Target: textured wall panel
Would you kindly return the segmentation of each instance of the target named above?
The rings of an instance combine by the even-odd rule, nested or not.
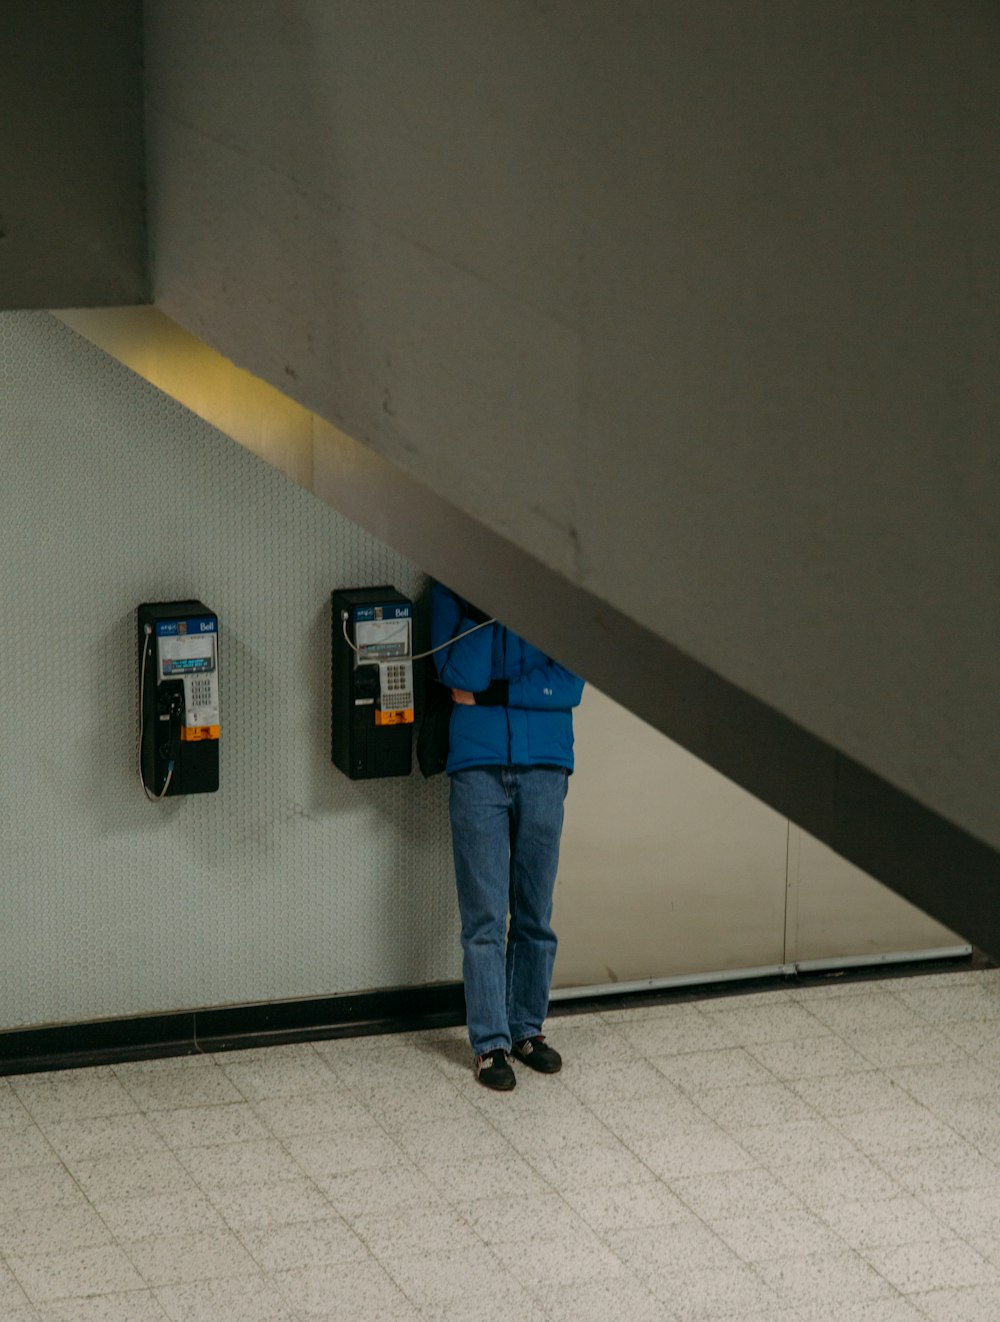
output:
[[[44,313],[0,315],[0,550],[4,565],[3,628],[0,634],[0,950],[0,1028],[421,983],[460,976],[444,780],[351,784],[329,762],[329,593],[333,586],[390,582],[412,596],[424,587],[419,570]],[[222,731],[220,792],[152,805],[145,801],[135,773],[137,728],[135,606],[143,600],[199,597],[220,616]]]

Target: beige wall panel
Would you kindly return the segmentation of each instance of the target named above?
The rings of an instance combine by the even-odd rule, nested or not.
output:
[[[792,881],[796,892],[797,916],[788,958],[800,961],[868,956],[963,946],[963,939],[859,869],[852,866],[816,839],[794,828],[792,859]],[[797,882],[795,886],[795,856],[798,855]]]
[[[555,986],[594,985],[781,964],[783,957],[787,821],[590,686],[576,718],[577,769],[570,783],[555,919],[560,940]]]

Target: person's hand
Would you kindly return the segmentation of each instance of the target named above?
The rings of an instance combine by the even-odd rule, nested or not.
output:
[[[456,689],[452,689],[451,694],[453,702],[460,705],[475,705],[475,700],[473,692]]]

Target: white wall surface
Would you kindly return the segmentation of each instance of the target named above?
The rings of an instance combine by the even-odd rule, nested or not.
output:
[[[409,985],[461,976],[444,783],[420,778],[351,783],[329,763],[330,592],[335,587],[391,582],[412,595],[425,581],[418,569],[46,314],[0,316],[0,551],[4,580],[0,666],[0,1028]],[[148,804],[136,779],[137,653],[135,609],[142,601],[201,598],[220,617],[221,785],[219,792]]]
[[[410,7],[383,0],[178,0],[146,4],[151,233],[157,303],[175,319],[593,593],[983,840],[1000,846],[1000,726],[989,717],[1000,680],[1000,475],[995,440],[1000,183],[994,65],[1000,10],[980,0],[770,4],[456,0]]]

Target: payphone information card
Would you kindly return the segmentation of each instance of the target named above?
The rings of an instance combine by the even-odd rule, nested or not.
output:
[[[209,672],[215,670],[217,622],[213,617],[202,619],[157,621],[156,629],[161,678],[180,677],[188,674]]]
[[[388,603],[384,605],[366,605],[353,607],[352,612],[355,629],[356,663],[383,661],[393,658],[405,658],[411,653],[411,603]]]

